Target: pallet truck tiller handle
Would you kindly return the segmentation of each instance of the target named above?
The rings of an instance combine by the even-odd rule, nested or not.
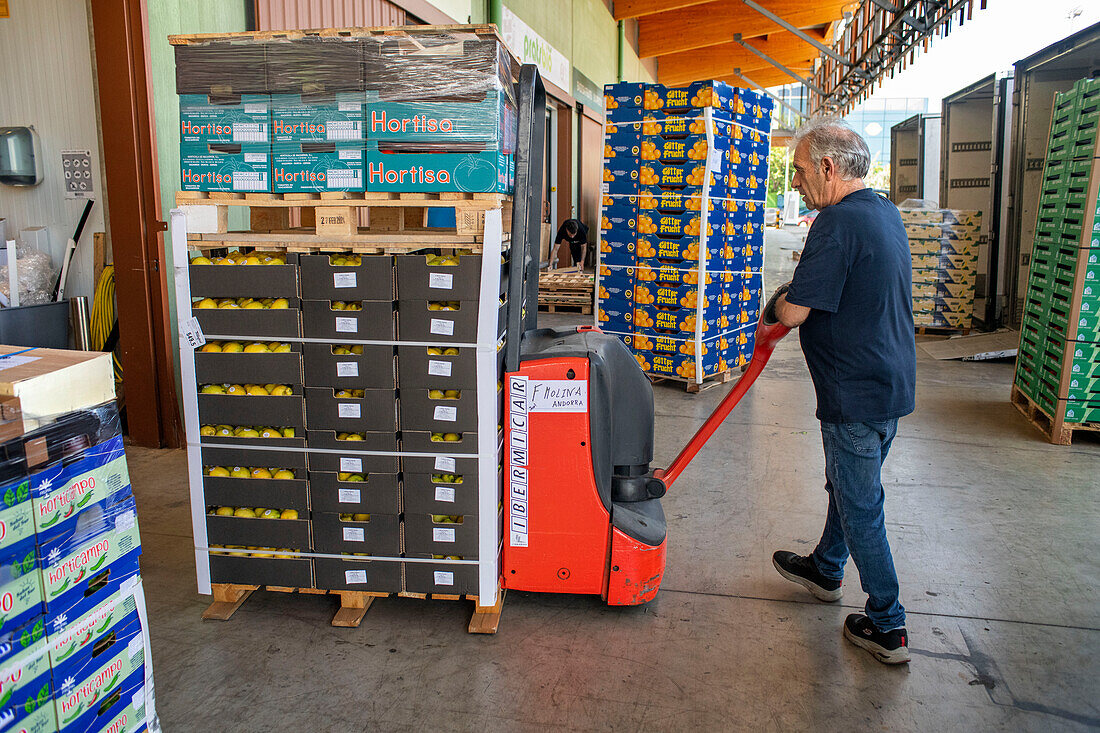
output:
[[[660,480],[667,490],[697,454],[753,384],[766,365],[775,347],[781,339],[789,333],[790,329],[778,321],[775,312],[776,303],[780,296],[787,292],[789,284],[784,284],[777,289],[763,309],[756,329],[754,348],[748,367],[733,387],[667,469],[659,469],[654,472],[654,478]]]

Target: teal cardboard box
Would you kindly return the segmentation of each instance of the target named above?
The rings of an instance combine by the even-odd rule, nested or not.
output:
[[[279,193],[310,193],[332,191],[364,192],[364,151],[361,143],[277,143],[273,144],[272,167],[273,191]]]
[[[451,153],[409,152],[390,151],[368,142],[366,152],[367,191],[385,192],[451,192],[512,193],[515,157],[494,151]]]
[[[270,125],[269,96],[264,94],[218,96],[198,94],[184,94],[179,96],[180,112],[180,144],[231,143],[270,143],[269,130]]]
[[[338,92],[326,94],[276,94],[271,96],[271,123],[272,141],[276,143],[291,142],[309,142],[346,143],[364,140],[364,113],[365,95],[361,92]]]
[[[270,145],[263,143],[246,143],[234,144],[211,143],[199,144],[181,144],[181,189],[187,191],[255,192],[266,192],[270,190]]]
[[[454,143],[487,143],[486,147],[506,153],[514,153],[517,123],[516,109],[509,99],[495,91],[479,95],[481,99],[396,101],[386,100],[379,91],[367,92],[366,126],[367,140],[383,142],[412,142],[438,145],[441,150]]]

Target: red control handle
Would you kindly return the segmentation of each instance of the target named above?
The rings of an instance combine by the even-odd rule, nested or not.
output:
[[[775,347],[781,339],[789,333],[790,329],[779,322],[765,323],[766,318],[770,315],[770,308],[765,308],[757,327],[753,353],[748,367],[734,386],[667,469],[659,469],[654,472],[654,477],[662,480],[666,488],[670,487],[680,474],[706,443],[716,430],[753,384],[766,365]]]

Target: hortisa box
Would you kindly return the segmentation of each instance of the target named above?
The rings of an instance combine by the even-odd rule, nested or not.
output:
[[[39,551],[42,560],[41,577],[49,616],[69,609],[100,586],[104,577],[109,579],[111,568],[128,568],[137,562],[141,549],[134,499],[130,496],[120,501],[106,500],[86,510],[87,520],[54,535],[46,542],[40,544]]]
[[[410,151],[397,144],[368,142],[366,148],[366,187],[368,191],[393,192],[440,192],[511,193],[514,182],[514,156],[497,150],[485,150],[473,152]]]
[[[514,152],[517,123],[517,111],[511,99],[497,91],[475,93],[454,99],[396,100],[387,99],[383,92],[370,91],[367,97],[366,125],[368,139],[391,142],[411,142],[436,144],[443,147],[457,143],[490,143],[507,153]]]
[[[37,615],[18,628],[14,628],[0,636],[0,723],[5,731],[52,731],[57,729],[35,722],[34,712],[43,706],[51,712],[48,717],[52,719],[50,661],[48,656],[44,617]]]
[[[364,152],[361,142],[280,142],[272,145],[272,190],[277,193],[353,192],[364,192]]]
[[[86,449],[80,454],[52,463],[31,476],[32,505],[39,542],[44,544],[56,533],[65,531],[76,524],[81,512],[92,505],[130,491],[130,481],[122,436],[116,436]]]
[[[274,94],[271,98],[271,114],[272,140],[277,143],[286,142],[329,142],[352,143],[365,141],[364,120],[365,95],[360,92],[336,92],[317,94]]]
[[[246,192],[266,192],[271,190],[271,154],[270,145],[266,143],[182,143],[180,150],[181,189],[187,191]]]
[[[269,96],[264,94],[226,95],[194,95],[184,94],[179,96],[180,112],[180,140],[182,144],[231,143],[270,143],[269,130],[270,121],[269,110]]]
[[[22,477],[0,484],[0,555],[6,552],[7,548],[11,547],[35,535],[34,516],[32,509],[30,481],[29,477]]]

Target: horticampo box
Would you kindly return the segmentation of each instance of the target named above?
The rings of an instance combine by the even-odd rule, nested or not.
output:
[[[4,554],[7,549],[33,536],[35,532],[30,489],[30,479],[22,476],[0,487],[0,555]]]
[[[0,723],[5,731],[18,731],[22,729],[18,724],[41,706],[50,707],[50,661],[48,656],[44,617],[40,615],[27,620],[23,625],[5,632],[0,638]]]
[[[109,499],[123,492],[129,493],[130,481],[122,436],[118,435],[102,443],[89,447],[75,460],[58,461],[31,475],[32,505],[40,544],[47,542],[49,538],[75,524],[81,511],[90,506]]]
[[[316,94],[272,94],[271,99],[271,133],[273,142],[353,143],[365,141],[364,120],[364,106],[365,98],[363,92],[331,92]]]
[[[39,565],[36,554],[34,538],[27,538],[22,541],[5,549],[0,560],[0,634],[6,633],[12,629],[19,627],[42,612],[44,598],[42,580],[38,572]]]

